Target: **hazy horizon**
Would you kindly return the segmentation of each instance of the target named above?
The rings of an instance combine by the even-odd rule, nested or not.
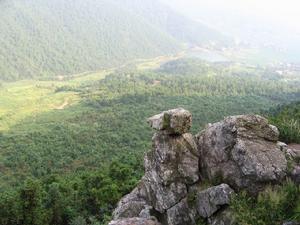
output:
[[[280,0],[276,1],[268,0],[245,0],[241,1],[235,0],[213,0],[209,1],[203,0],[174,0],[171,2],[166,0],[162,0],[162,1],[184,14],[194,19],[202,19],[207,13],[214,12],[221,12],[231,17],[250,16],[256,16],[252,19],[263,19],[267,22],[282,23],[278,25],[285,25],[288,27],[295,28],[299,29],[296,31],[300,32],[300,24],[298,23],[300,20],[300,2],[295,0],[285,0],[287,1]]]

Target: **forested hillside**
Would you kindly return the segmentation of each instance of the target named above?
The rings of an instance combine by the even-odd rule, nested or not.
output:
[[[0,79],[12,80],[22,78],[43,77],[76,73],[94,70],[119,65],[132,59],[152,57],[176,52],[180,47],[179,43],[169,34],[152,25],[147,20],[128,11],[124,5],[118,5],[106,0],[97,1],[93,0],[68,0],[64,1],[56,0],[51,1],[39,0],[5,0],[0,2],[1,13],[0,18],[0,40],[1,44],[0,51]]]
[[[55,76],[72,74],[121,65],[132,60],[176,53],[181,51],[184,43],[195,44],[206,44],[209,40],[223,41],[223,37],[216,32],[202,25],[191,21],[174,12],[157,1],[135,1],[81,0],[67,0],[63,1],[57,0],[50,1],[42,0],[2,0],[0,4],[0,44],[0,80],[15,80],[27,78],[47,78]]]
[[[35,224],[73,224],[105,224],[118,200],[135,186],[142,173],[142,155],[150,148],[151,131],[146,122],[146,118],[166,109],[178,107],[184,107],[193,113],[194,118],[192,132],[199,132],[207,123],[217,121],[228,115],[251,113],[259,113],[284,102],[299,99],[300,93],[299,79],[288,80],[270,72],[267,68],[250,68],[232,63],[223,64],[209,63],[193,59],[181,59],[166,63],[156,70],[140,70],[141,65],[111,71],[100,79],[100,74],[90,74],[67,81],[45,81],[4,83],[0,90],[3,108],[0,112],[0,167],[1,171],[0,184],[0,224],[9,225],[16,225],[33,220]],[[31,103],[18,108],[22,95]],[[65,98],[69,104],[65,107],[56,107],[65,102]],[[39,107],[43,103],[43,108]]]
[[[189,45],[209,45],[213,43],[214,45],[224,47],[229,45],[233,43],[233,38],[229,36],[226,36],[202,23],[193,21],[187,17],[181,16],[170,8],[163,4],[158,0],[112,0],[115,2],[126,5],[130,11],[141,16],[149,21],[153,24],[170,34],[178,40],[185,43]]]

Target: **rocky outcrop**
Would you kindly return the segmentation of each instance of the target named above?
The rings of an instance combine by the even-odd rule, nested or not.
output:
[[[197,142],[199,147],[201,158],[201,173],[204,177],[213,182],[220,181],[228,184],[236,190],[245,189],[251,192],[256,193],[264,187],[268,183],[280,183],[286,175],[287,165],[287,161],[284,154],[277,145],[279,133],[277,128],[268,124],[268,122],[264,117],[253,115],[246,115],[244,116],[234,116],[225,118],[225,120],[211,125],[197,135]]]
[[[120,201],[114,213],[114,219],[136,217],[140,217],[148,207],[152,207],[152,212],[149,216],[158,215],[170,224],[190,224],[191,220],[187,203],[186,198],[188,191],[188,186],[198,182],[199,178],[199,152],[193,135],[186,132],[190,129],[192,119],[190,113],[183,109],[173,109],[152,117],[148,120],[152,128],[157,130],[152,139],[153,145],[152,150],[146,154],[144,162],[145,174],[138,187]]]
[[[188,132],[191,126],[192,122],[192,116],[190,112],[181,108],[177,108],[179,109],[175,109],[163,112],[148,119],[148,122],[152,128],[157,130],[160,131],[164,131],[165,133],[172,134],[183,134]]]
[[[131,193],[122,198],[119,202],[117,207],[114,211],[113,216],[115,219],[122,218],[126,218],[139,217],[140,213],[145,209],[147,208],[146,191],[145,187],[142,182],[131,192]]]
[[[161,213],[178,203],[182,199],[187,195],[187,185],[197,182],[199,178],[199,156],[194,138],[191,134],[175,135],[171,135],[158,132],[153,136],[153,150],[145,155],[145,175],[142,180],[147,190],[148,196],[154,208]]]
[[[287,162],[283,144],[277,143],[279,134],[277,128],[269,124],[267,120],[261,116],[251,115],[227,117],[222,121],[211,125],[194,137],[188,132],[191,126],[192,118],[191,114],[185,110],[181,108],[163,112],[148,119],[150,126],[157,131],[152,138],[152,150],[147,153],[144,160],[145,174],[138,185],[132,192],[121,199],[113,214],[114,220],[109,225],[155,225],[159,224],[166,225],[196,225],[199,218],[206,219],[208,225],[233,225],[233,219],[228,206],[235,191],[244,190],[255,194],[270,183],[279,183],[285,178],[287,170]],[[211,184],[207,188],[207,183]]]
[[[197,206],[197,210],[199,214],[202,218],[209,218],[223,206],[225,205],[229,205],[231,198],[234,193],[234,191],[226,184],[221,184],[221,185],[209,188],[205,190],[198,193],[196,202]]]

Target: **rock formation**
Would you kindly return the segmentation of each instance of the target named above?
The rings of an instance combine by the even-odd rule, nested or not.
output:
[[[223,121],[211,125],[197,135],[197,141],[201,156],[200,171],[204,177],[211,181],[220,180],[228,184],[236,190],[245,189],[255,193],[262,189],[266,183],[273,183],[280,182],[286,176],[287,162],[285,155],[279,148],[277,144],[279,133],[276,127],[269,125],[267,120],[261,116],[249,115],[243,116],[234,116],[225,118]]]
[[[221,185],[209,188],[203,191],[200,191],[197,195],[197,202],[196,200],[198,214],[203,218],[209,218],[223,206],[229,204],[230,202],[231,197],[234,192],[227,184],[221,184]]]
[[[287,161],[281,145],[277,143],[279,134],[277,128],[269,124],[267,120],[260,116],[250,115],[227,117],[223,121],[210,125],[196,136],[188,133],[192,122],[192,115],[186,110],[180,108],[167,111],[152,117],[148,121],[151,127],[157,131],[152,138],[153,145],[152,150],[146,153],[144,162],[145,174],[136,188],[129,194],[121,199],[113,214],[114,220],[109,225],[196,225],[199,218],[206,219],[208,225],[229,225],[233,224],[231,213],[227,206],[230,204],[231,197],[238,191],[243,190],[256,194],[270,183],[280,183],[287,175]]]

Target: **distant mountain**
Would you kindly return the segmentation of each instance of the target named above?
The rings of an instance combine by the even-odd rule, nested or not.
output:
[[[124,0],[50,0],[1,0],[0,5],[0,44],[0,80],[14,80],[27,78],[44,77],[48,78],[55,75],[65,75],[120,65],[132,59],[151,57],[178,52],[182,49],[183,43],[200,44],[216,39],[221,40],[219,34],[206,27],[191,21],[176,13],[158,1]]]
[[[166,4],[161,0],[111,0],[118,3],[126,5],[131,11],[141,16],[157,26],[175,38],[185,43],[197,45],[210,44],[211,42],[222,45],[231,44],[232,39],[228,36],[223,35],[219,32],[199,22],[194,21],[178,13],[168,6],[173,3]]]

